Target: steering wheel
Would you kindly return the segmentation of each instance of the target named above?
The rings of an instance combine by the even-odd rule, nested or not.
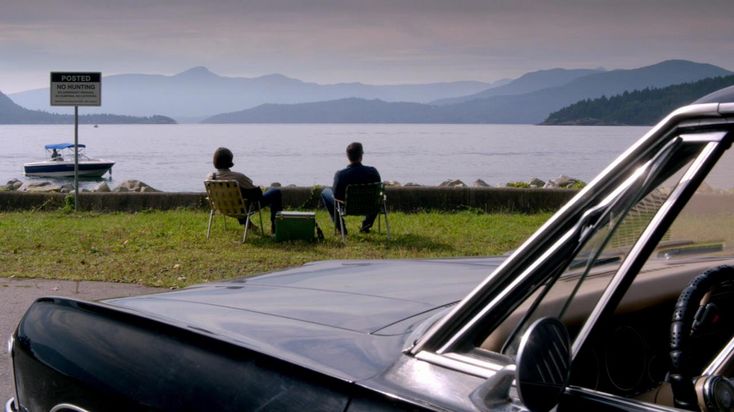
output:
[[[719,266],[702,273],[692,280],[682,292],[677,301],[671,322],[670,351],[671,365],[669,378],[676,407],[691,410],[698,410],[698,405],[694,379],[701,371],[701,365],[696,365],[696,354],[693,342],[694,338],[703,330],[714,325],[719,321],[721,313],[716,303],[709,299],[711,292],[727,283],[734,282],[734,267],[728,266]]]

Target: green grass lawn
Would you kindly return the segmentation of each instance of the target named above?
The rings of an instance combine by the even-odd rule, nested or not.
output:
[[[442,213],[390,214],[392,240],[387,243],[384,232],[377,233],[376,226],[371,234],[358,234],[360,217],[351,217],[346,221],[350,231],[346,246],[342,244],[325,212],[319,212],[316,217],[326,236],[325,242],[316,243],[296,242],[276,243],[271,236],[263,237],[251,231],[246,244],[240,244],[242,230],[235,219],[227,218],[226,230],[221,215],[215,218],[210,239],[206,240],[207,213],[202,211],[179,210],[134,213],[92,213],[28,212],[0,213],[0,276],[81,280],[98,280],[144,284],[150,286],[179,287],[197,283],[250,275],[303,264],[309,261],[335,259],[416,258],[463,256],[487,256],[501,254],[516,247],[548,218],[551,214],[484,214],[472,212]]]

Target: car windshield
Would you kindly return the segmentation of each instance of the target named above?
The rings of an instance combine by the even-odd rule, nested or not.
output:
[[[721,157],[666,229],[663,236],[639,264],[639,272],[629,272],[633,277],[628,288],[619,287],[618,297],[605,304],[603,296],[600,300],[607,308],[606,315],[584,326],[588,333],[580,332],[576,343],[578,348],[570,381],[571,385],[666,406],[674,406],[672,395],[681,396],[672,391],[666,377],[673,372],[671,346],[673,339],[672,319],[682,297],[690,295],[689,286],[699,275],[734,265],[734,155],[734,151],[728,149]],[[686,328],[686,344],[681,346],[686,352],[686,369],[692,376],[713,375],[732,377],[734,358],[726,348],[734,333],[734,284],[727,280],[710,288],[700,300],[694,301],[694,307],[705,307]],[[714,359],[721,354],[720,361]]]
[[[553,316],[562,320],[567,326],[573,338],[593,306],[598,300],[614,274],[653,217],[668,198],[671,192],[700,150],[702,146],[698,144],[682,144],[678,139],[659,152],[657,156],[638,169],[617,189],[595,206],[589,209],[577,226],[571,229],[573,241],[567,242],[559,247],[559,254],[565,253],[567,257],[557,265],[556,274],[548,277],[528,299],[492,333],[483,346],[497,350],[501,340],[501,352],[508,355],[515,355],[521,337],[528,325],[540,317]]]
[[[573,387],[590,389],[665,406],[674,406],[666,376],[670,373],[671,320],[676,303],[690,281],[700,274],[723,265],[734,266],[734,151],[726,150],[706,176],[705,158],[715,159],[713,146],[726,148],[726,144],[707,143],[705,135],[666,148],[624,182],[615,192],[588,209],[583,218],[566,236],[567,241],[554,244],[557,254],[566,256],[565,262],[549,256],[535,269],[546,277],[472,352],[470,356],[499,360],[494,354],[501,352],[506,362],[514,362],[522,334],[534,320],[547,316],[560,318],[567,327],[576,348],[570,382]],[[706,300],[718,307],[720,316],[712,316],[692,333],[689,361],[696,376],[706,369],[728,377],[734,369],[734,354],[725,351],[734,330],[734,284],[708,292]],[[630,280],[629,286],[609,285],[621,275]],[[680,208],[667,223],[661,218],[675,208]],[[651,228],[658,228],[656,237],[647,238]],[[605,308],[607,315],[594,316],[598,308]],[[611,298],[609,292],[618,289],[618,297]],[[650,252],[638,253],[643,243]],[[691,198],[682,195],[685,187]]]

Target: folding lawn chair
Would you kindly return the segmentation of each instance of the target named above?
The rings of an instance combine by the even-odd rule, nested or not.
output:
[[[216,211],[223,215],[239,219],[245,218],[245,225],[242,243],[246,242],[246,239],[252,215],[259,212],[260,226],[261,234],[265,235],[263,231],[261,206],[259,201],[248,200],[243,197],[238,182],[233,180],[207,180],[204,182],[210,207],[210,211],[207,232],[207,239],[209,238],[212,224],[213,217]]]
[[[386,201],[386,197],[383,183],[379,182],[378,183],[360,184],[353,184],[347,185],[344,202],[335,198],[335,209],[338,215],[338,223],[343,243],[346,240],[344,216],[365,216],[377,213],[378,232],[381,231],[380,224],[380,214],[384,215],[387,237],[388,241],[390,238],[390,231]]]

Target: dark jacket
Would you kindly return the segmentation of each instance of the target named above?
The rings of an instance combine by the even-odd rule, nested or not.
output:
[[[334,177],[333,189],[335,199],[344,200],[345,196],[346,186],[350,184],[362,184],[380,182],[381,178],[379,173],[376,168],[369,166],[362,165],[361,163],[352,163],[345,168],[337,172]]]

